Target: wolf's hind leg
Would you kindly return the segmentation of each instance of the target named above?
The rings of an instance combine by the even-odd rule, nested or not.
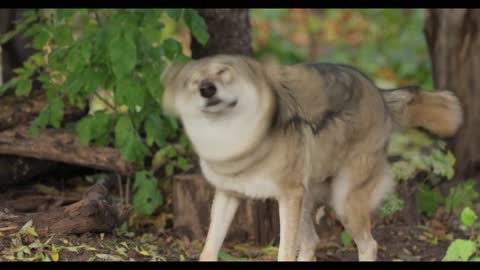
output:
[[[364,172],[363,176],[368,175],[363,181],[355,181],[354,177],[362,176],[362,171],[355,166],[349,167],[343,170],[333,184],[333,199],[332,203],[337,215],[347,231],[352,237],[357,247],[360,261],[375,261],[377,257],[377,253],[378,245],[371,233],[371,221],[370,216],[371,212],[376,206],[385,193],[392,187],[392,181],[389,172],[389,167],[383,162],[370,168],[364,167],[373,173]]]

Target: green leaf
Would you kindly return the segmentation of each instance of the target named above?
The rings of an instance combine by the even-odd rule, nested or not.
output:
[[[168,163],[165,167],[165,173],[168,177],[169,176],[173,175],[174,171],[174,165],[170,163]]]
[[[168,129],[167,131],[168,126],[164,124],[164,122],[159,116],[155,114],[152,114],[147,117],[145,124],[146,139],[148,147],[149,146],[153,146],[152,145],[154,141],[158,146],[162,146],[166,143],[166,139],[168,134]]]
[[[163,204],[163,198],[161,194],[158,189],[157,179],[150,173],[146,171],[140,171],[136,173],[134,187],[134,206],[137,214],[142,215],[149,215],[153,214],[156,209]]]
[[[189,169],[190,168],[190,164],[188,160],[183,157],[179,156],[181,157],[178,157],[176,162],[176,166],[183,171],[185,171]]]
[[[8,89],[15,87],[16,87],[17,83],[17,80],[16,79],[13,79],[9,80],[9,81],[5,83],[0,85],[0,93],[2,93]]]
[[[437,209],[439,205],[443,204],[444,203],[444,199],[442,195],[437,191],[432,190],[428,186],[424,185],[419,185],[418,188],[416,196],[417,196],[417,204],[418,210],[422,213],[424,213],[429,216],[433,215]]]
[[[35,237],[38,237],[38,235],[36,231],[33,227],[30,227],[26,229],[26,232],[31,235]]]
[[[59,259],[59,254],[57,249],[55,245],[53,243],[51,246],[51,255],[50,253],[52,260],[52,261],[57,262]]]
[[[59,25],[55,30],[54,28],[53,36],[56,43],[60,46],[66,46],[72,43],[73,39],[71,26],[70,28],[69,26],[62,24],[64,25]]]
[[[182,11],[182,9],[166,9],[166,12],[168,16],[172,19],[176,21],[180,18]]]
[[[344,230],[341,234],[340,237],[341,242],[344,247],[348,247],[352,245],[353,241],[353,240],[349,233]]]
[[[468,227],[470,227],[477,219],[478,218],[474,211],[469,207],[465,207],[467,208],[464,208],[461,214],[461,220],[464,225]]]
[[[446,208],[458,213],[465,207],[472,207],[473,203],[480,195],[474,190],[475,180],[469,180],[456,185],[456,186],[450,188],[449,194],[446,199],[445,204]]]
[[[146,93],[144,88],[140,86],[140,81],[130,77],[125,77],[118,81],[116,85],[116,89],[114,97],[116,105],[127,105],[132,111],[136,111],[136,106],[143,107],[145,100],[145,95]]]
[[[241,261],[245,262],[250,261],[254,261],[246,258],[235,257],[229,254],[222,250],[220,250],[218,256],[219,261],[231,261],[229,262]]]
[[[64,20],[62,19],[70,17],[76,14],[77,10],[78,9],[56,9],[57,17],[60,20]]]
[[[177,41],[173,39],[169,38],[170,39],[166,39],[163,43],[163,47],[166,57],[171,60],[175,59],[181,52],[182,54],[182,44]]]
[[[474,241],[459,239],[455,239],[450,245],[447,250],[445,257],[441,260],[446,261],[468,261],[468,260],[476,251],[476,245]]]
[[[195,38],[201,45],[205,45],[207,42],[209,38],[209,34],[207,30],[207,26],[204,20],[198,13],[195,9],[186,9],[184,13],[184,20],[186,24],[189,28],[192,34]]]
[[[60,125],[64,115],[64,105],[63,101],[60,97],[56,97],[51,100],[49,100],[49,123],[55,128],[60,128]]]
[[[404,200],[402,200],[396,193],[392,193],[386,197],[383,203],[380,208],[382,217],[389,217],[393,215],[395,213],[403,209],[405,204]]]
[[[86,145],[92,140],[95,140],[99,144],[104,146],[108,144],[108,140],[110,132],[111,123],[111,119],[109,115],[102,111],[97,111],[94,115],[82,118],[76,125],[75,129],[78,136],[81,144]]]
[[[121,79],[127,75],[132,72],[137,62],[136,46],[133,39],[128,39],[123,35],[119,35],[114,37],[109,44],[109,55],[113,71],[117,79]]]
[[[34,121],[32,121],[31,127],[29,133],[31,136],[35,136],[39,135],[41,129],[45,128],[49,124],[55,128],[59,128],[64,115],[64,105],[63,100],[59,97],[53,97],[49,99],[49,103],[45,109],[43,109]]]
[[[42,50],[44,45],[47,43],[50,38],[50,34],[44,29],[42,29],[34,36],[32,42],[32,46],[33,48],[38,50]]]
[[[17,82],[15,94],[18,96],[28,96],[31,91],[32,87],[32,80],[30,79],[22,79]]]
[[[130,119],[126,116],[120,116],[116,123],[115,130],[115,144],[120,151],[124,159],[132,161],[136,161],[143,164],[143,160],[145,155],[149,154],[148,148],[143,144],[138,135],[132,124]]]

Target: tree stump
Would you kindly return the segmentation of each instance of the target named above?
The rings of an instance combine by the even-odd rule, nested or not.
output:
[[[201,174],[193,174],[189,175],[179,175],[175,177],[173,185],[174,227],[175,232],[180,235],[186,236],[193,240],[205,240],[207,234],[210,221],[210,210],[214,194],[214,190]],[[265,245],[272,242],[277,243],[279,235],[279,228],[278,205],[275,201],[271,200],[264,201],[247,199],[242,201],[227,234],[226,241],[239,241],[243,242],[249,240],[253,241],[256,245]]]

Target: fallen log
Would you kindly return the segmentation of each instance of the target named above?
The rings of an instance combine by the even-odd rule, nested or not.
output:
[[[80,144],[79,140],[75,135],[59,129],[45,129],[39,136],[33,137],[28,135],[29,127],[24,125],[0,132],[0,154],[4,154],[59,162],[97,169],[116,172],[121,175],[129,175],[133,173],[135,169],[133,163],[122,159],[119,151],[115,149],[107,147],[88,146]]]
[[[105,186],[98,184],[93,186],[86,192],[81,200],[70,205],[32,214],[24,214],[12,213],[8,210],[0,210],[0,231],[9,232],[14,232],[20,230],[23,225],[30,220],[32,220],[32,225],[38,234],[44,236],[52,233],[61,234],[79,234],[89,232],[110,232],[119,226],[125,221],[132,209],[130,206],[122,204],[113,204],[107,200],[108,190]]]

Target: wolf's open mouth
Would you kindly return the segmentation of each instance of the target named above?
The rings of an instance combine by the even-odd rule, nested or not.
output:
[[[238,100],[236,100],[234,101],[229,104],[228,103],[228,107],[234,107],[238,102]]]
[[[234,107],[238,104],[238,100],[234,100],[233,102],[227,103],[224,101],[220,99],[211,99],[210,101],[209,99],[202,110],[203,112],[208,113],[218,113],[226,109],[230,109]]]
[[[221,100],[217,98],[212,98],[208,100],[206,106],[207,107],[209,107],[217,105],[222,102],[221,101]]]

